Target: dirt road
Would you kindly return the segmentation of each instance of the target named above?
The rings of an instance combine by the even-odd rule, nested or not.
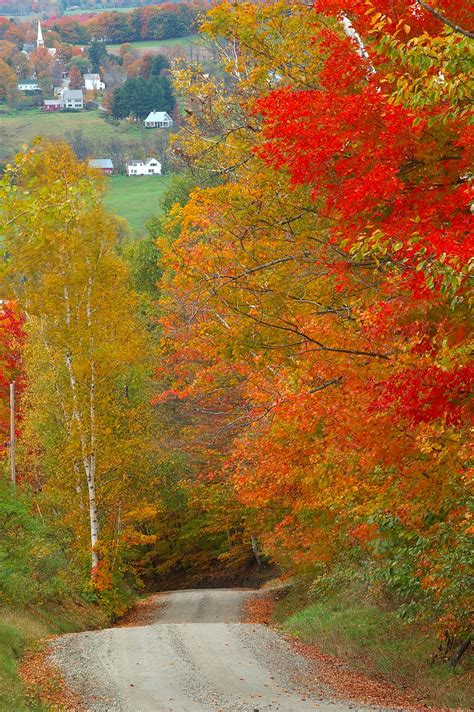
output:
[[[149,625],[119,628],[63,636],[54,642],[54,656],[72,689],[83,699],[88,710],[99,712],[107,710],[130,712],[269,712],[306,712],[313,709],[322,712],[341,712],[347,710],[381,710],[374,707],[368,708],[353,702],[342,703],[332,700],[330,692],[318,682],[313,664],[295,653],[285,640],[267,626],[242,623],[245,601],[252,592],[235,590],[191,590],[164,594],[155,623]]]

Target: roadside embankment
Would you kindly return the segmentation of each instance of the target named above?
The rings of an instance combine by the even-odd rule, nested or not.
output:
[[[326,673],[326,681],[334,687],[341,686],[346,694],[351,687],[355,696],[370,702],[378,695],[377,686],[396,697],[402,695],[406,700],[406,709],[413,709],[414,700],[418,701],[417,709],[431,709],[435,706],[442,709],[468,710],[472,701],[473,671],[467,655],[456,668],[449,666],[438,651],[438,642],[429,628],[416,623],[404,623],[388,602],[376,601],[356,590],[347,590],[318,598],[310,594],[306,588],[296,586],[277,602],[272,614],[267,609],[265,615],[291,637],[297,639],[302,652],[318,659]]]
[[[85,590],[82,572],[76,562],[65,554],[67,540],[59,530],[45,524],[42,517],[32,513],[31,503],[27,496],[16,494],[4,479],[0,482],[0,710],[19,712],[46,709],[38,700],[48,683],[44,674],[36,676],[34,655],[41,649],[41,642],[52,635],[105,626],[108,616],[99,609],[91,592]]]
[[[105,616],[96,606],[69,602],[64,605],[57,604],[35,610],[7,608],[0,608],[0,710],[14,710],[18,712],[48,709],[47,704],[54,704],[57,694],[61,693],[61,700],[64,700],[64,691],[60,689],[62,680],[48,668],[46,677],[42,660],[43,650],[47,639],[57,634],[84,630],[101,627],[106,624]]]

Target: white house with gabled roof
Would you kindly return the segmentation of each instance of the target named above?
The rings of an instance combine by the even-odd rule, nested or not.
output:
[[[83,75],[84,86],[87,91],[99,91],[105,89],[105,83],[101,79],[99,73],[87,73]]]
[[[64,90],[62,97],[64,104],[64,109],[71,109],[82,110],[84,107],[84,96],[82,90],[68,90]]]
[[[128,176],[149,175],[161,175],[162,165],[156,158],[151,157],[144,161],[138,160],[128,161],[126,165],[126,171]]]
[[[162,112],[152,111],[147,117],[144,121],[145,128],[171,128],[173,125],[173,120],[170,115],[166,112]]]

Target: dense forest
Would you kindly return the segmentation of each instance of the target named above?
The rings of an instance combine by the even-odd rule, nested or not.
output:
[[[319,599],[345,588],[392,611],[405,625],[420,625],[438,640],[442,659],[456,666],[470,644],[472,515],[469,511],[471,392],[469,271],[472,254],[472,133],[469,92],[472,51],[469,8],[453,0],[439,0],[435,6],[403,0],[318,0],[314,7],[284,0],[276,3],[224,3],[209,11],[201,29],[213,42],[220,70],[212,76],[197,65],[180,63],[173,71],[176,92],[186,99],[186,119],[172,146],[182,169],[163,200],[164,215],[147,223],[147,236],[132,242],[102,204],[104,185],[64,144],[39,143],[7,165],[1,188],[4,228],[0,331],[0,427],[5,483],[8,477],[9,383],[17,383],[17,496],[4,484],[3,516],[18,518],[9,535],[18,548],[2,550],[1,599],[12,602],[33,570],[45,598],[71,587],[115,617],[125,610],[134,590],[235,580],[272,570],[287,575]],[[36,531],[39,543],[32,558],[25,552]],[[5,576],[4,557],[9,560],[15,576]]]

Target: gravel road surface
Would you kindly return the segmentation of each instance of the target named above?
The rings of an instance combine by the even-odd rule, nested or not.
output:
[[[116,711],[131,712],[305,712],[310,710],[322,712],[342,712],[348,710],[380,710],[380,708],[361,706],[354,702],[336,702],[318,680],[314,663],[296,654],[285,640],[265,625],[242,623],[246,599],[255,593],[249,590],[191,590],[163,594],[155,623],[136,627],[117,628],[62,636],[53,642],[53,659],[60,667],[69,685],[84,701],[86,708],[92,712]]]

